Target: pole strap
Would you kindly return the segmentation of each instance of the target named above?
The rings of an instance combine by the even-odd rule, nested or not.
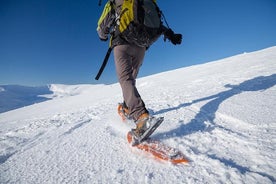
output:
[[[100,69],[99,70],[97,76],[96,75],[95,80],[98,80],[100,77],[104,69],[105,68],[111,53],[112,49],[112,47],[109,47],[109,48],[104,59]]]

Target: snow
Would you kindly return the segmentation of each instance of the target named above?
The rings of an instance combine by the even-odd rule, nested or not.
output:
[[[112,85],[50,85],[53,99],[0,114],[0,183],[276,183],[276,177],[276,112],[276,47],[239,55],[208,63],[174,70],[138,79],[137,86],[148,108],[154,116],[165,116],[165,121],[155,132],[152,137],[180,150],[190,159],[189,165],[173,165],[166,162],[159,161],[146,154],[131,147],[126,140],[126,134],[135,125],[130,122],[122,123],[116,112],[117,105],[122,99],[120,87],[117,83]]]

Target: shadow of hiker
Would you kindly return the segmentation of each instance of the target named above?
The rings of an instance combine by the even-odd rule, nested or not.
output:
[[[220,161],[222,163],[226,166],[232,168],[234,168],[240,171],[241,174],[244,174],[248,172],[257,174],[263,177],[265,177],[269,179],[274,183],[276,182],[276,181],[275,177],[264,172],[260,172],[252,170],[250,168],[240,165],[236,163],[232,160],[231,159],[221,158],[216,155],[212,154],[213,155],[207,154],[208,157],[214,160]]]
[[[187,135],[199,131],[210,131],[214,129],[217,125],[215,126],[214,120],[215,118],[215,114],[218,109],[220,104],[227,99],[243,92],[248,91],[260,91],[268,89],[276,85],[276,74],[273,74],[269,76],[260,76],[243,82],[238,85],[232,85],[228,84],[224,86],[231,89],[221,92],[217,94],[202,98],[193,101],[189,103],[180,104],[179,106],[161,110],[155,113],[155,115],[175,110],[203,101],[207,100],[211,100],[200,108],[200,111],[196,115],[189,123],[181,125],[175,129],[168,131],[168,132],[156,134],[156,136],[162,139],[165,137],[179,137]],[[205,122],[209,122],[212,126],[208,126]],[[225,130],[227,128],[221,127]],[[230,131],[232,130],[227,130]]]

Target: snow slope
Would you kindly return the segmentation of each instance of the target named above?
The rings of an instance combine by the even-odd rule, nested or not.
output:
[[[137,84],[138,88],[151,113],[157,116],[165,116],[165,121],[155,132],[152,137],[161,140],[165,143],[181,150],[192,161],[187,165],[174,165],[158,161],[128,145],[126,139],[126,133],[134,125],[130,123],[122,123],[116,113],[117,103],[122,100],[119,84],[107,85],[51,85],[54,92],[52,100],[0,114],[0,183],[170,183],[276,183],[276,177],[276,75],[276,46],[259,51],[243,54],[201,65],[193,66],[138,79]]]

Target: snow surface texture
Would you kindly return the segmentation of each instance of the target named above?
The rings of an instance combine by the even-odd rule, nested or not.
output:
[[[107,85],[76,85],[72,86],[58,85],[52,85],[51,88],[54,92],[53,99],[48,101],[0,114],[0,183],[171,183],[276,183],[276,177],[276,85],[276,46],[264,50],[239,55],[210,63],[180,69],[142,78],[137,81],[137,86],[151,113],[156,116],[164,116],[165,120],[152,136],[173,147],[180,149],[190,160],[189,165],[174,165],[156,160],[150,156],[133,148],[127,143],[126,134],[135,125],[130,123],[122,123],[116,112],[117,104],[122,98],[119,84]]]

